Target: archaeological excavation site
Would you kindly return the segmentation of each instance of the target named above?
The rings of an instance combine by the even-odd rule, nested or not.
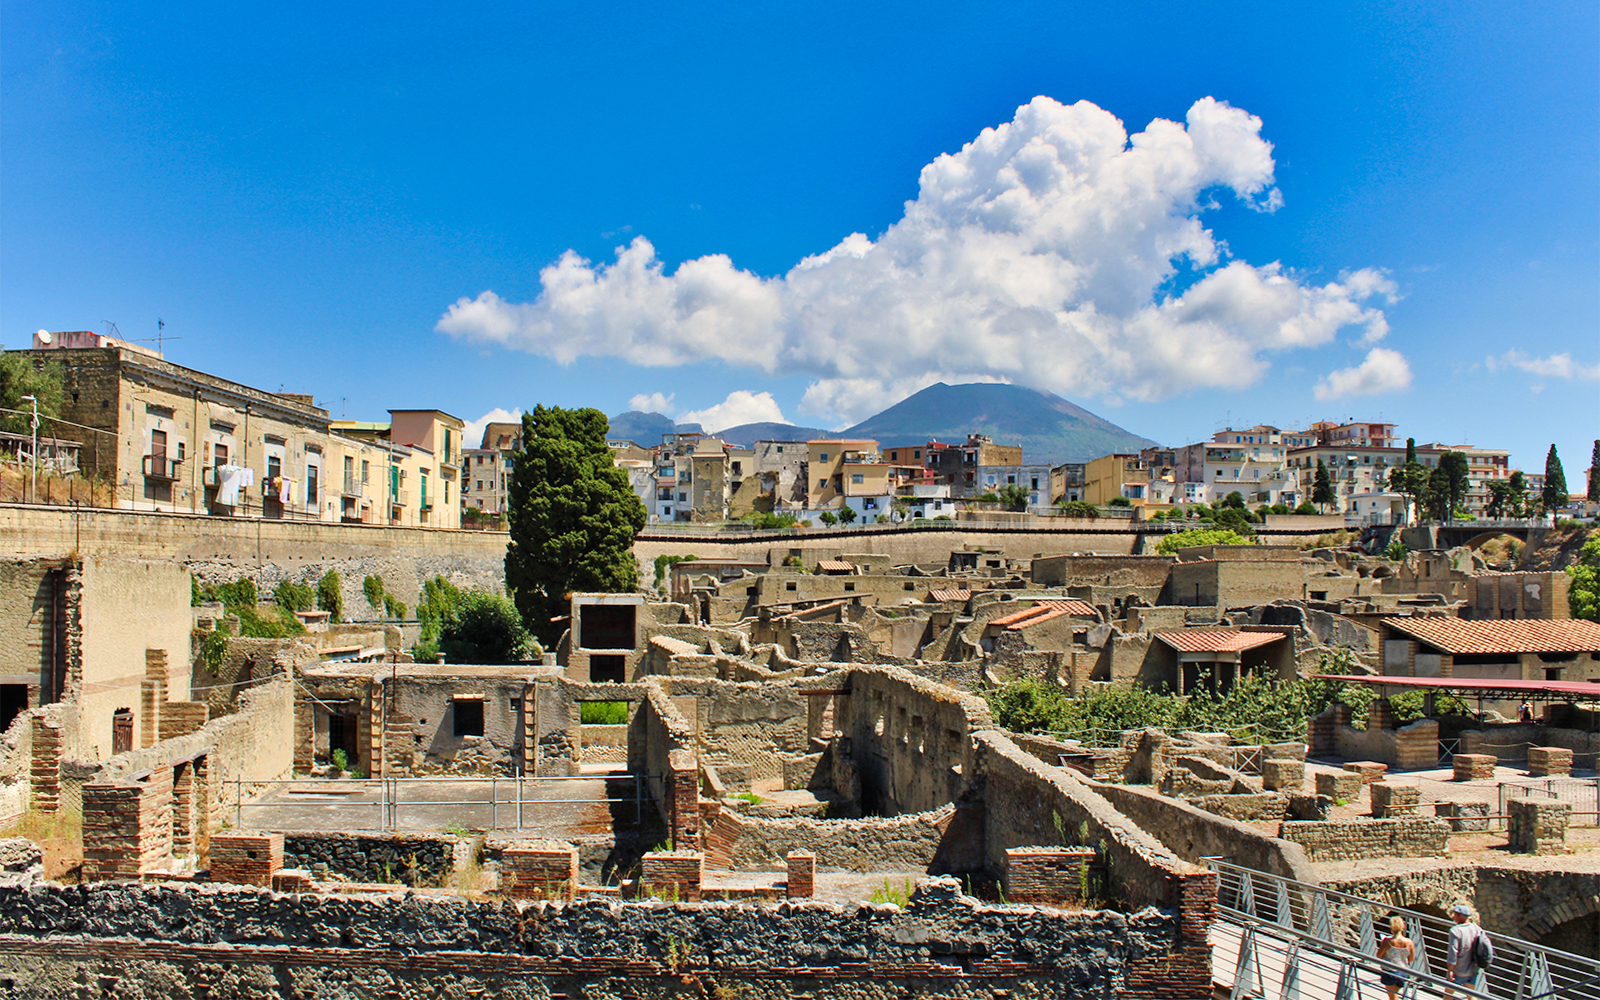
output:
[[[1492,573],[1466,549],[1414,553],[1402,562],[1289,544],[1188,549],[1169,555],[1085,553],[1092,539],[972,530],[824,542],[753,538],[720,554],[672,561],[649,594],[570,594],[559,644],[522,663],[417,662],[415,621],[304,614],[304,630],[277,639],[240,636],[238,607],[208,600],[183,562],[107,554],[15,559],[0,566],[6,639],[0,801],[11,828],[0,849],[0,997],[330,1000],[395,997],[810,997],[1269,998],[1372,995],[1376,935],[1398,914],[1419,941],[1415,982],[1443,984],[1453,909],[1464,904],[1499,949],[1475,995],[1600,997],[1600,843],[1595,804],[1600,626],[1554,613],[1559,574]],[[1252,697],[1267,705],[1245,722],[1198,714]],[[640,539],[643,564],[683,543]],[[1096,716],[1049,714],[1062,706],[1110,706]],[[1300,717],[1271,701],[1305,700]]]

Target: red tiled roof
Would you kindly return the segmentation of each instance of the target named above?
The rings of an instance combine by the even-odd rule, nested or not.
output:
[[[988,624],[992,626],[1008,627],[1016,623],[1035,616],[1043,614],[1052,609],[1037,605],[990,620]]]
[[[1158,638],[1180,652],[1240,652],[1255,648],[1285,638],[1285,632],[1239,632],[1216,629],[1184,629],[1174,631],[1157,633]]]
[[[819,561],[819,568],[824,571],[845,572],[854,572],[854,566],[847,561],[839,560],[824,560]]]
[[[1078,599],[1043,600],[1037,603],[1062,610],[1073,615],[1098,617],[1098,612],[1093,605]]]
[[[1470,621],[1452,617],[1419,616],[1382,619],[1382,625],[1450,654],[1600,652],[1600,624],[1580,619],[1538,620]]]
[[[971,598],[973,591],[966,589],[936,589],[930,591],[929,597],[931,601],[940,602],[965,602]]]
[[[1376,686],[1391,686],[1448,690],[1520,692],[1526,694],[1571,695],[1591,700],[1600,695],[1600,682],[1584,682],[1475,678],[1424,678],[1388,675],[1331,675],[1313,674],[1312,678],[1350,683],[1358,683]]]

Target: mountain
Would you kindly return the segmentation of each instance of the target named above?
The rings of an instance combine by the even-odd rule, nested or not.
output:
[[[969,433],[988,434],[998,445],[1022,444],[1025,463],[1083,462],[1106,454],[1137,451],[1155,444],[1051,393],[1008,384],[990,383],[950,385],[941,382],[923,389],[879,413],[837,434],[841,437],[877,439],[881,446],[919,444],[934,441],[964,443]]]
[[[645,447],[658,446],[664,434],[701,432],[700,424],[677,424],[668,416],[655,412],[630,411],[609,418],[609,428],[607,436],[609,440],[630,440]]]
[[[756,440],[802,441],[836,436],[832,432],[821,429],[770,421],[742,424],[719,431],[717,435],[730,445],[748,448]]]

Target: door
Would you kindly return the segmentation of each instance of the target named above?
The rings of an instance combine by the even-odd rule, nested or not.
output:
[[[113,738],[112,751],[114,755],[131,750],[133,745],[133,730],[134,720],[133,713],[128,709],[120,709],[113,715]]]

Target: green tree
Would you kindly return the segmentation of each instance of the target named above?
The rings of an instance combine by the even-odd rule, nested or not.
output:
[[[1494,480],[1488,483],[1488,491],[1489,495],[1485,510],[1486,515],[1491,518],[1500,518],[1508,516],[1508,512],[1513,502],[1509,481]]]
[[[1300,515],[1315,515],[1321,513],[1315,504],[1309,501],[1303,501],[1294,509],[1293,513]]]
[[[1106,504],[1108,507],[1127,508],[1132,506],[1132,502],[1128,497],[1122,496],[1117,496],[1109,499]]]
[[[1447,451],[1441,457],[1434,476],[1443,476],[1441,488],[1447,500],[1445,520],[1452,519],[1465,496],[1468,484],[1469,463],[1466,455],[1459,451]]]
[[[1016,484],[1007,484],[999,489],[998,496],[1004,510],[1015,512],[1021,512],[1026,510],[1030,499],[1030,492],[1025,488]]]
[[[1242,511],[1246,510],[1246,503],[1243,494],[1239,491],[1233,491],[1228,493],[1221,503],[1220,507]]]
[[[841,523],[848,524],[853,523],[857,518],[857,512],[851,507],[847,505],[842,505],[839,511],[838,516]]]
[[[1429,475],[1419,500],[1421,508],[1428,519],[1439,521],[1447,520],[1451,512],[1449,501],[1448,477],[1442,468],[1435,468]]]
[[[1600,439],[1595,439],[1591,457],[1591,464],[1587,474],[1587,487],[1586,498],[1591,501],[1600,501]]]
[[[1336,502],[1336,496],[1330,474],[1323,459],[1319,458],[1313,481],[1311,500],[1324,512],[1327,506]]]
[[[1568,501],[1568,490],[1563,468],[1555,445],[1551,444],[1547,455],[1544,486],[1541,496],[1542,507],[1547,514],[1551,514],[1564,508]]]
[[[1569,608],[1573,617],[1600,622],[1600,531],[1592,532],[1582,547],[1577,562],[1566,569],[1569,576]]]
[[[606,440],[608,418],[596,408],[568,409],[539,405],[523,416],[523,430],[509,486],[509,539],[505,563],[507,586],[525,623],[546,648],[554,647],[564,626],[551,620],[566,614],[572,592],[626,592],[639,586],[638,564],[631,551],[633,539],[646,523],[646,509],[631,488],[626,471],[616,466]]]
[[[819,519],[826,525],[830,527],[837,525],[839,521],[838,515],[831,511],[824,510],[819,515]]]
[[[1388,489],[1405,497],[1408,522],[1415,513],[1427,491],[1430,470],[1417,461],[1414,438],[1408,438],[1404,464],[1391,470],[1388,479]]]
[[[1511,473],[1508,482],[1508,515],[1514,517],[1527,517],[1529,510],[1528,486],[1526,478],[1522,471],[1516,470]]]
[[[48,436],[45,419],[59,417],[64,395],[61,365],[53,360],[37,361],[19,352],[0,352],[0,407],[25,412],[13,413],[0,412],[0,430],[23,434],[30,433],[33,404],[20,398],[31,394],[37,398],[41,425],[40,436]]]
[[[439,648],[452,662],[497,664],[521,660],[536,646],[513,602],[503,595],[479,590],[471,590],[461,594],[442,625],[438,643]]]

